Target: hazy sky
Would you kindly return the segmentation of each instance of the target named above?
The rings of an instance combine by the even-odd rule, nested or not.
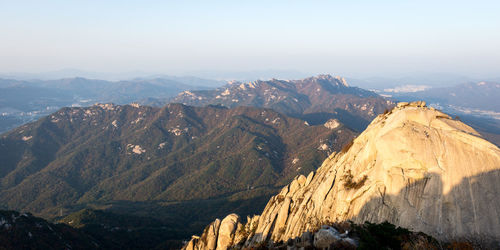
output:
[[[0,72],[35,72],[74,68],[83,70],[104,72],[141,71],[175,74],[196,71],[243,71],[277,69],[316,73],[321,72],[344,74],[381,75],[420,71],[445,72],[476,76],[500,76],[500,1],[438,1],[363,1],[359,0],[331,1],[237,1],[123,1],[77,1],[73,0],[55,1],[0,0]]]

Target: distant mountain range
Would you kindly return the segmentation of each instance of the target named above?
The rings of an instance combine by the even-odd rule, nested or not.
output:
[[[88,106],[98,102],[125,104],[133,102],[137,102],[149,98],[157,98],[166,99],[173,96],[182,91],[196,89],[209,89],[211,85],[218,81],[207,80],[194,78],[180,77],[175,78],[171,77],[170,79],[160,78],[137,79],[126,81],[109,81],[81,78],[70,78],[54,80],[22,80],[0,79],[0,133],[29,121],[35,120],[42,116],[50,114],[60,108],[68,106]]]
[[[496,82],[488,82],[483,81],[479,82],[473,82],[465,83],[448,87],[444,87],[432,88],[421,91],[396,93],[392,94],[394,98],[403,99],[424,99],[428,102],[441,106],[446,109],[466,113],[474,113],[475,110],[482,111],[492,111],[498,113],[497,117],[500,119],[500,83]]]
[[[357,86],[367,89],[372,89],[381,90],[389,88],[395,88],[400,86],[411,85],[425,85],[433,87],[439,86],[442,87],[448,87],[465,82],[474,81],[474,78],[462,75],[443,73],[421,72],[416,72],[400,75],[364,77],[356,77],[348,78],[348,81]]]
[[[224,108],[219,106],[193,107],[177,104],[170,104],[160,108],[132,105],[100,104],[85,108],[64,108],[33,123],[24,125],[2,135],[0,141],[0,209],[12,209],[32,212],[47,218],[52,218],[90,206],[102,208],[116,208],[121,214],[125,211],[150,216],[161,214],[165,224],[172,226],[181,221],[186,226],[181,230],[188,230],[192,223],[205,223],[217,214],[235,209],[248,201],[252,203],[241,211],[250,213],[262,208],[264,201],[279,188],[299,173],[306,173],[316,168],[329,153],[336,151],[355,137],[356,133],[336,120],[331,120],[324,124],[312,126],[303,120],[292,118],[269,109],[249,107]],[[175,216],[190,211],[197,217]],[[204,208],[205,213],[194,213],[200,206]],[[192,227],[199,231],[199,224]]]
[[[285,114],[307,120],[311,124],[321,124],[330,119],[337,119],[351,128],[362,131],[366,126],[377,114],[382,113],[386,109],[391,108],[393,104],[373,92],[355,87],[350,87],[343,78],[326,75],[321,75],[298,80],[282,80],[256,81],[247,83],[233,82],[214,90],[185,91],[167,102],[183,103],[187,105],[202,106],[210,104],[222,105],[226,107],[247,106],[252,106],[269,108]],[[155,104],[161,105],[161,102]]]
[[[384,93],[382,90],[381,94],[386,94],[390,95],[392,100],[399,101],[408,101],[425,100],[431,106],[444,111],[454,116],[458,116],[462,120],[468,123],[496,145],[500,145],[500,82],[491,82],[481,81],[479,82],[470,82],[447,87],[429,88],[419,91],[405,91]]]
[[[223,80],[212,80],[215,79],[226,79],[222,77],[214,77],[200,76],[196,74],[190,74],[174,75],[159,73],[141,71],[119,72],[94,72],[68,68],[59,70],[35,73],[19,72],[0,72],[0,78],[27,81],[41,80],[45,81],[57,79],[79,78],[94,79],[99,79],[109,81],[125,81],[141,79],[157,79],[159,78],[168,80],[172,80],[183,83],[189,84],[189,82],[195,82],[197,86],[218,87],[226,82]]]

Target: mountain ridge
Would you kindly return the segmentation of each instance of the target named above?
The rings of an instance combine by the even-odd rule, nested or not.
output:
[[[55,218],[89,206],[93,207],[138,213],[145,208],[156,211],[151,216],[164,216],[165,220],[172,225],[181,220],[185,223],[205,222],[206,217],[253,202],[249,207],[241,209],[245,213],[262,208],[268,197],[297,174],[309,172],[331,152],[339,150],[357,134],[336,120],[331,120],[329,124],[312,126],[297,118],[292,118],[269,109],[248,107],[224,108],[219,106],[193,107],[180,104],[170,104],[160,108],[134,105],[97,104],[86,108],[64,108],[36,122],[22,126],[0,136],[0,197],[2,209],[12,209],[31,212],[36,215],[48,218]],[[197,217],[176,218],[175,214],[196,210],[192,204],[203,204],[208,212]],[[175,207],[184,211],[174,211]]]
[[[164,78],[138,79],[123,81],[108,81],[96,79],[90,79],[79,77],[73,78],[66,78],[54,80],[32,80],[26,81],[7,79],[0,79],[0,133],[10,129],[54,112],[63,107],[74,106],[88,106],[98,102],[122,104],[145,101],[149,98],[168,98],[174,96],[181,91],[188,89],[209,89],[209,86],[199,86],[206,83],[203,81],[199,81],[201,85],[192,85],[196,82],[192,79],[176,78],[162,79]]]
[[[376,115],[393,106],[391,102],[384,99],[373,92],[349,86],[343,77],[334,77],[330,75],[319,75],[314,77],[305,78],[300,80],[283,80],[273,79],[266,81],[261,80],[245,83],[235,81],[215,90],[191,91],[185,91],[169,101],[196,106],[202,106],[210,104],[218,104],[229,107],[242,106],[253,106],[270,108],[282,113],[307,120],[311,124],[323,123],[330,119],[335,118],[350,127],[361,131]]]

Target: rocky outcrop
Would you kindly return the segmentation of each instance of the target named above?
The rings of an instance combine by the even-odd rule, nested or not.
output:
[[[336,119],[331,119],[329,120],[323,125],[327,128],[331,129],[335,129],[339,127],[340,126],[340,122]]]
[[[231,214],[222,220],[220,227],[217,239],[217,249],[221,249],[224,250],[231,246],[233,244],[233,240],[235,237],[236,230],[239,228],[241,229],[243,226],[239,221],[239,216],[235,214]]]
[[[183,249],[187,250],[204,249],[210,249],[225,250],[229,248],[230,246],[239,244],[242,241],[246,239],[244,225],[240,223],[240,217],[236,214],[230,214],[221,221],[217,219],[208,226],[205,229],[201,237],[194,236]]]
[[[320,226],[349,220],[361,224],[366,221],[378,223],[386,221],[411,230],[424,232],[440,240],[465,239],[469,238],[491,242],[500,242],[500,198],[496,195],[500,190],[500,149],[482,138],[475,130],[439,111],[425,106],[425,102],[401,103],[391,111],[375,118],[365,131],[341,152],[330,155],[316,172],[312,172],[307,176],[298,176],[278,194],[271,198],[261,215],[251,222],[256,227],[254,231],[247,231],[245,246],[254,246],[266,242],[277,242],[300,237],[306,232],[317,232],[314,236],[314,244],[325,246],[338,238],[332,230]]]
[[[339,233],[336,229],[327,226],[327,227],[319,229],[314,235],[314,239],[313,243],[314,247],[324,249],[322,248],[327,248],[331,245],[341,240],[341,238]]]

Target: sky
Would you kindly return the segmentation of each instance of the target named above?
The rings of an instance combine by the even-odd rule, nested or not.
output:
[[[74,0],[54,1],[12,1],[0,0],[0,72],[38,72],[68,69],[102,72],[148,72],[183,75],[198,72],[213,72],[275,70],[369,76],[394,75],[412,72],[442,72],[479,77],[500,77],[500,1],[446,1],[383,1],[346,0],[342,1],[269,1],[151,1],[113,1]]]

